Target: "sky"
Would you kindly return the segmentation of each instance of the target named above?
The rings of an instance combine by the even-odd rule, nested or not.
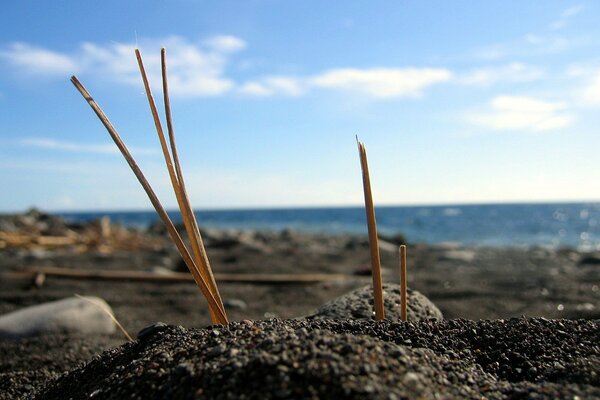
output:
[[[600,3],[593,1],[351,1],[111,1],[96,2],[3,0],[0,7],[0,212],[19,211],[35,206],[50,211],[91,210],[148,210],[152,205],[96,116],[68,80],[75,74],[108,115],[167,209],[176,206],[134,55],[136,45],[141,50],[161,115],[160,48],[166,47],[174,125],[182,167],[193,206],[202,209],[361,205],[362,185],[355,134],[367,145],[374,199],[377,205],[395,205],[586,201],[600,201]]]

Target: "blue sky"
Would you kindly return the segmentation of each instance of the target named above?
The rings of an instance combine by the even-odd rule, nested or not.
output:
[[[600,201],[600,23],[600,4],[592,1],[392,1],[388,2],[252,1],[64,1],[46,2],[6,0],[0,3],[0,183],[0,211],[22,210],[34,205],[49,210],[150,209],[149,201],[102,126],[68,80],[75,73],[112,120],[167,208],[176,206],[133,55],[133,47],[140,46],[156,98],[160,100],[159,57],[161,45],[167,48],[174,121],[182,164],[193,205],[198,208],[347,205],[362,204],[360,169],[354,134],[358,134],[367,147],[376,204],[428,204],[533,201]]]

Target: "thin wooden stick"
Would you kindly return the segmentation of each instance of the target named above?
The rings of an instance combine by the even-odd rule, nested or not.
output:
[[[198,272],[208,284],[209,289],[217,301],[222,312],[226,315],[225,311],[219,296],[216,291],[216,285],[211,284],[214,279],[209,278],[213,275],[207,270],[211,267],[205,263],[200,251],[194,244],[194,235],[193,230],[187,210],[186,203],[182,192],[181,183],[174,169],[172,160],[166,142],[165,136],[154,99],[152,94],[140,51],[135,48],[135,53],[145,89],[148,101],[167,167],[169,175],[176,197],[184,224],[192,245],[192,253],[194,257],[195,264],[198,268]],[[216,315],[212,309],[210,309],[211,317],[213,323],[219,322]]]
[[[371,188],[367,157],[365,146],[357,138],[362,172],[364,194],[366,214],[367,219],[371,259],[373,284],[375,313],[377,321],[385,319],[380,259],[376,221]]]
[[[33,267],[28,269],[8,272],[0,272],[0,279],[30,279],[38,275],[44,275],[48,277],[85,280],[130,281],[141,281],[159,283],[177,283],[194,282],[194,278],[189,273],[173,272],[166,274],[147,271],[131,270],[87,270],[59,267]],[[257,284],[309,284],[323,282],[344,281],[355,280],[356,276],[332,273],[280,274],[258,273],[216,273],[216,278],[221,282]]]
[[[193,253],[196,258],[196,262],[201,268],[201,272],[219,303],[223,304],[203,242],[195,215],[191,206],[179,160],[176,144],[171,111],[167,76],[166,55],[166,51],[164,47],[161,50],[161,62],[164,104],[171,152],[178,181],[180,186],[181,196],[183,200],[184,210],[181,210],[186,228],[192,247]]]
[[[207,283],[199,273],[195,264],[171,220],[145,177],[116,130],[112,125],[108,118],[76,76],[72,76],[71,81],[90,106],[105,127],[127,162],[138,180],[147,194],[152,204],[160,217],[182,257],[186,265],[192,274],[203,295],[207,299],[209,306],[217,310],[217,314],[222,324],[227,324],[227,318],[218,305],[214,296],[207,286]]]
[[[401,317],[402,321],[407,321],[407,254],[407,250],[406,245],[401,245],[399,250],[400,256],[400,271],[401,309]]]

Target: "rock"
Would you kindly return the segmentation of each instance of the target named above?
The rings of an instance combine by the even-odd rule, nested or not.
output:
[[[369,285],[362,288],[357,289],[323,305],[313,314],[306,318],[327,319],[345,319],[349,318],[358,319],[373,319],[374,315],[372,287],[373,286]],[[417,291],[408,289],[408,319],[412,321],[427,319],[433,319],[442,320],[443,316],[440,310],[426,297]],[[385,319],[391,321],[401,321],[400,295],[400,287],[396,284],[384,284],[384,297]]]
[[[399,246],[396,244],[389,242],[385,240],[379,239],[378,242],[380,251],[384,252],[397,253],[399,252]]]
[[[146,271],[149,272],[159,275],[170,275],[174,272],[173,271],[165,267],[161,266],[154,266],[147,268]]]
[[[139,339],[143,339],[148,338],[167,327],[167,324],[164,323],[159,321],[143,328],[143,329],[138,332],[137,337]]]
[[[18,339],[54,333],[85,334],[85,335],[108,334],[115,332],[116,326],[112,319],[102,308],[112,313],[110,306],[102,299],[95,297],[77,298],[76,296],[29,307],[0,316],[0,339]]]
[[[457,250],[449,250],[443,253],[440,257],[441,260],[445,260],[465,262],[467,263],[472,262],[475,258],[475,251],[471,250],[461,250],[455,249]]]
[[[600,252],[596,252],[598,253],[590,253],[582,256],[578,263],[581,265],[600,265]]]
[[[392,235],[385,235],[379,234],[379,239],[381,240],[382,239],[397,246],[405,244],[406,246],[407,242],[406,238],[403,234],[399,233],[398,234]]]
[[[223,301],[223,303],[226,308],[243,310],[247,309],[247,303],[240,299],[228,299]]]

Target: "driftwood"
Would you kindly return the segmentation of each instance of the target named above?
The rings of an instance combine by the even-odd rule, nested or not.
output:
[[[166,273],[159,273],[144,271],[122,270],[106,270],[84,271],[75,269],[55,267],[41,267],[2,274],[8,277],[39,279],[40,276],[72,279],[95,280],[116,280],[141,281],[171,283],[186,282],[194,282],[193,277],[188,273],[176,272]],[[323,282],[349,280],[352,276],[341,274],[327,274],[323,273],[305,274],[264,274],[252,273],[248,274],[232,273],[214,273],[215,279],[219,282],[240,283],[273,284],[316,283]]]

